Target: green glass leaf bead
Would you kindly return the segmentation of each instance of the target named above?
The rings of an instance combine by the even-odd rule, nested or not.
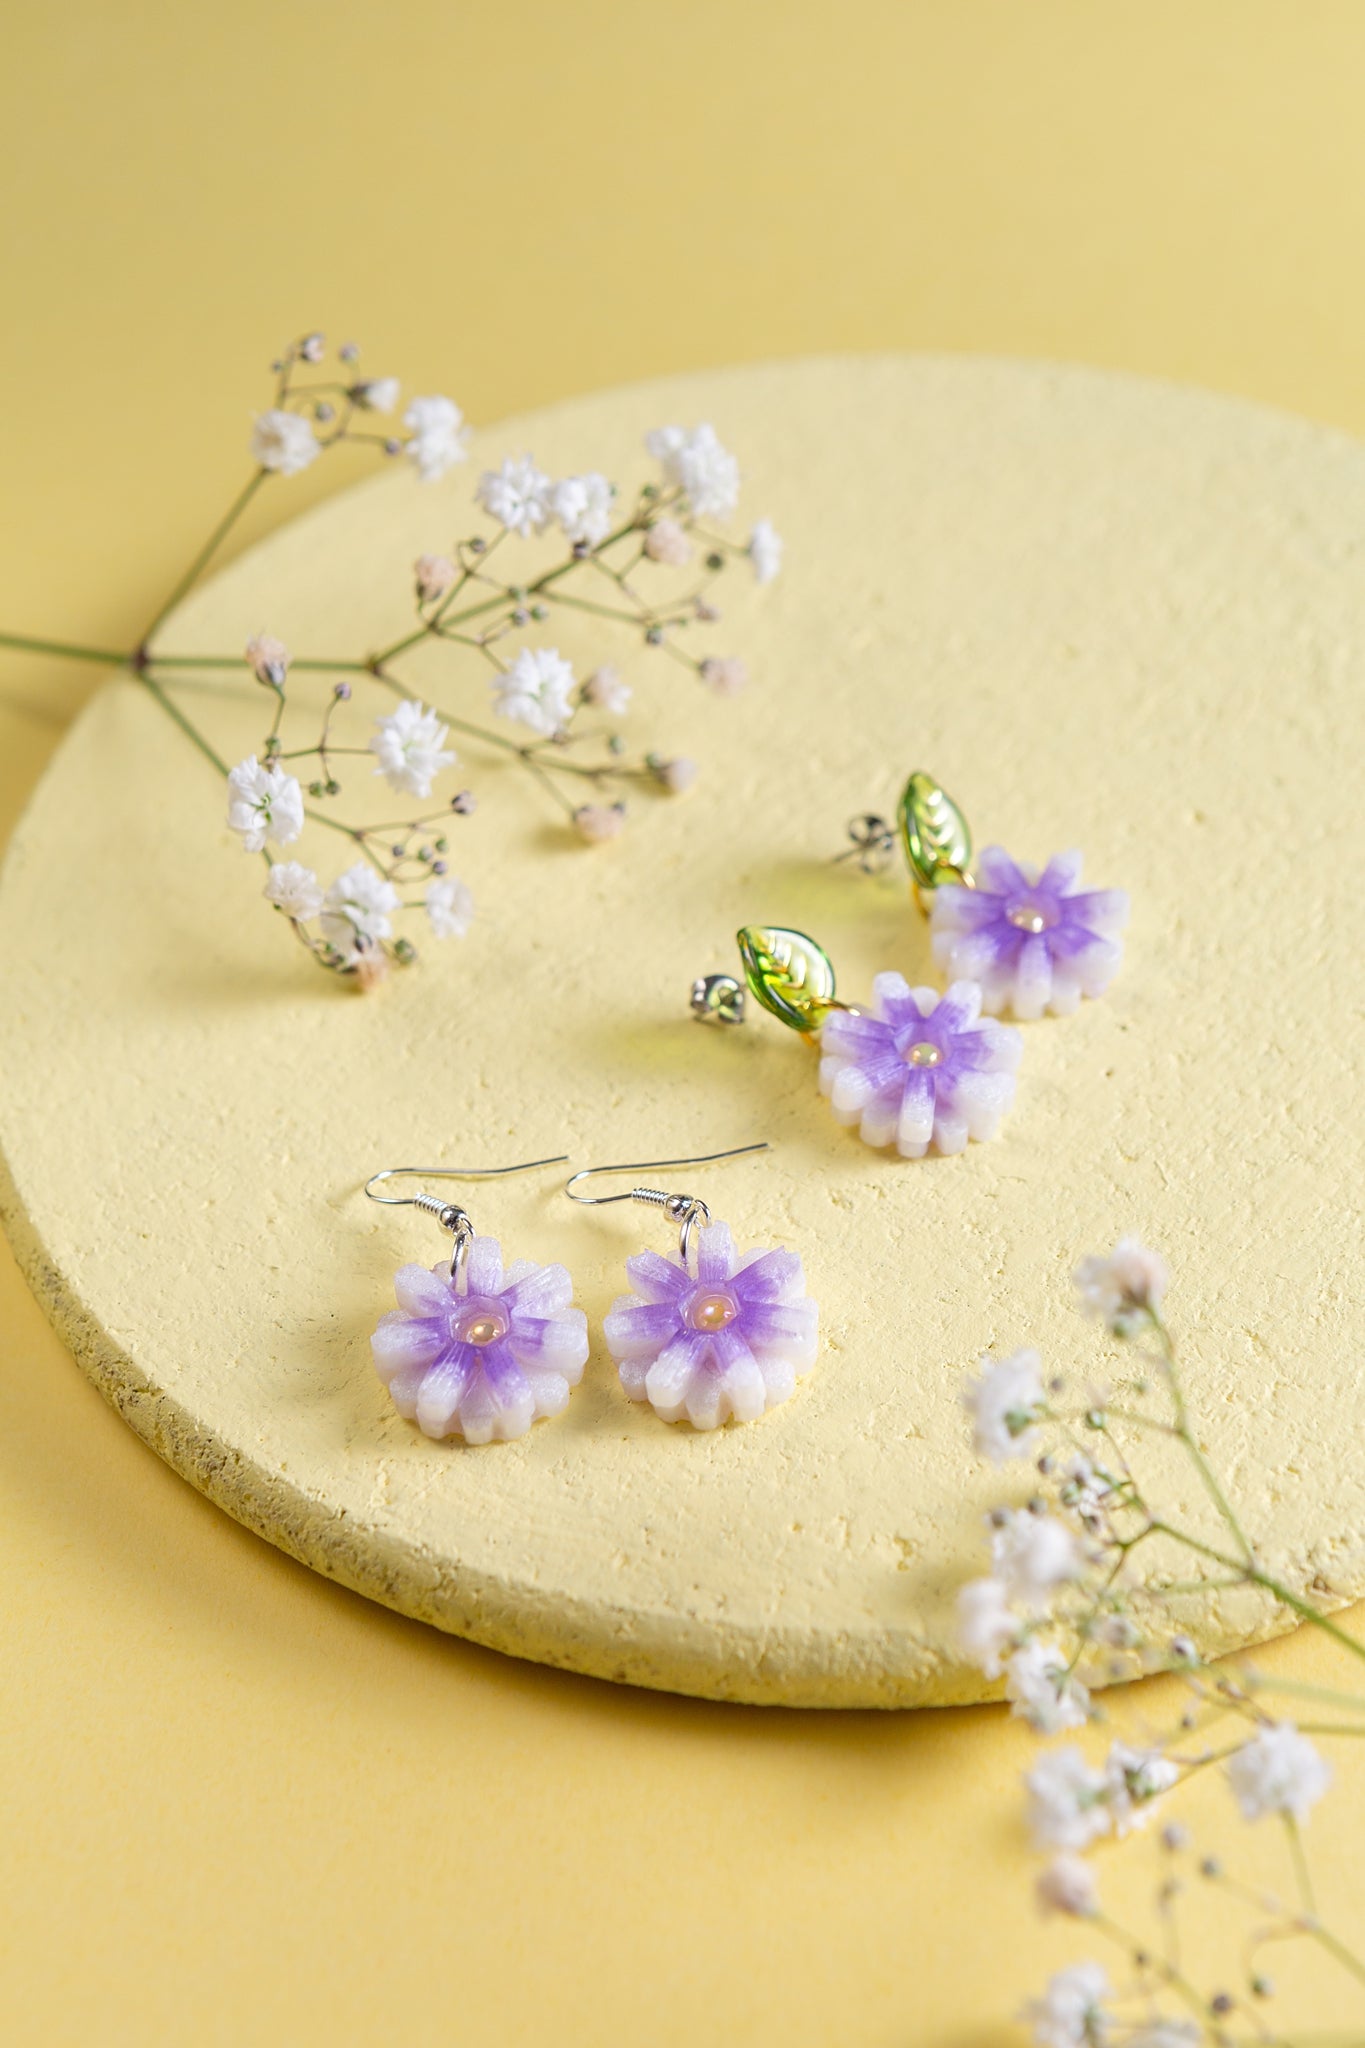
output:
[[[929,890],[945,882],[964,882],[972,850],[971,834],[963,812],[929,774],[918,770],[909,776],[898,806],[898,824],[904,853],[915,883]]]
[[[835,973],[827,954],[811,937],[798,931],[772,927],[745,927],[738,932],[737,939],[747,984],[757,1003],[786,1025],[806,1035],[818,1031],[831,1011],[842,1006],[835,1001]]]

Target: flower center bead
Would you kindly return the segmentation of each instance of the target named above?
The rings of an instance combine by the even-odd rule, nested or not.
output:
[[[941,1064],[944,1056],[941,1046],[928,1041],[920,1041],[911,1045],[905,1054],[906,1061],[916,1068],[931,1068]]]
[[[1050,929],[1057,921],[1056,912],[1032,902],[1025,902],[1010,907],[1006,913],[1008,921],[1017,929],[1036,935]]]
[[[726,1292],[711,1292],[695,1296],[688,1308],[687,1319],[692,1328],[701,1331],[716,1331],[722,1329],[734,1320],[738,1312],[737,1302]]]
[[[508,1323],[504,1314],[495,1307],[483,1306],[453,1318],[453,1334],[458,1342],[484,1348],[507,1334]]]

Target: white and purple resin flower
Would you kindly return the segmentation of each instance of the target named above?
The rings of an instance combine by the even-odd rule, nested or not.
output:
[[[517,1261],[504,1271],[500,1243],[492,1237],[474,1236],[455,1282],[447,1262],[430,1269],[414,1262],[397,1270],[394,1283],[399,1308],[383,1316],[371,1339],[375,1365],[401,1414],[434,1438],[460,1436],[471,1445],[521,1437],[540,1418],[562,1412],[589,1356],[585,1313],[572,1305],[572,1278],[564,1266]]]
[[[1019,1020],[1075,1013],[1083,997],[1101,996],[1119,967],[1123,948],[1119,936],[1129,917],[1129,899],[1125,890],[1081,890],[1082,856],[1076,851],[1054,856],[1042,871],[1015,861],[999,847],[987,847],[976,861],[976,887],[943,883],[932,892],[932,944],[935,960],[951,979],[975,980],[982,986],[984,1010],[996,1015],[1012,1012]]]
[[[875,978],[871,1011],[834,1010],[821,1031],[820,1085],[841,1124],[858,1125],[864,1141],[879,1148],[894,1144],[904,1157],[920,1158],[932,1147],[944,1155],[963,1151],[969,1140],[991,1139],[1013,1100],[1023,1037],[1014,1028],[981,1018],[982,989],[971,981],[956,981],[942,996],[928,988],[911,988],[898,973],[883,973]]]
[[[626,1272],[634,1292],[617,1299],[604,1321],[604,1334],[628,1397],[649,1404],[665,1422],[689,1421],[698,1430],[711,1430],[730,1419],[751,1422],[792,1396],[797,1381],[816,1361],[819,1306],[806,1295],[801,1258],[791,1249],[755,1249],[739,1255],[727,1224],[707,1223],[698,1231],[696,1245],[686,1261],[647,1250],[627,1261]]]

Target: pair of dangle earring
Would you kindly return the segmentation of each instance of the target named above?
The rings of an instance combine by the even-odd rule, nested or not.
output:
[[[586,1316],[572,1302],[572,1281],[566,1267],[519,1261],[504,1269],[499,1242],[476,1234],[466,1210],[425,1192],[410,1196],[378,1194],[375,1187],[399,1178],[490,1178],[568,1161],[561,1158],[490,1170],[390,1168],[371,1177],[365,1192],[376,1202],[417,1206],[455,1238],[451,1257],[432,1268],[405,1264],[394,1277],[398,1308],[382,1318],[371,1339],[375,1366],[401,1413],[431,1437],[461,1437],[470,1444],[525,1436],[536,1420],[563,1412],[589,1356]],[[604,1321],[604,1335],[628,1398],[649,1404],[662,1419],[710,1431],[728,1420],[751,1422],[788,1398],[816,1358],[818,1307],[807,1297],[800,1255],[780,1247],[737,1252],[727,1224],[714,1222],[701,1198],[640,1187],[609,1196],[582,1195],[578,1188],[592,1176],[708,1163],[768,1148],[764,1142],[694,1159],[583,1169],[571,1176],[564,1192],[588,1206],[630,1199],[662,1209],[680,1230],[676,1258],[647,1250],[626,1262],[632,1292],[617,1299]]]
[[[1079,854],[1056,855],[1041,872],[1015,862],[999,848],[987,848],[972,873],[970,832],[960,810],[932,778],[919,772],[908,781],[899,808],[899,832],[919,907],[930,911],[934,957],[950,978],[946,992],[911,986],[896,972],[876,976],[868,1010],[839,1001],[833,964],[811,936],[785,927],[744,927],[737,936],[747,990],[764,1009],[820,1048],[819,1083],[837,1118],[877,1148],[894,1144],[905,1157],[955,1153],[994,1136],[1014,1097],[1023,1034],[994,1019],[1009,1010],[1022,1019],[1076,1010],[1082,995],[1099,996],[1118,967],[1129,902],[1122,891],[1082,892]],[[692,1009],[701,1018],[730,1024],[743,1018],[745,989],[734,976],[709,976],[693,984]],[[894,838],[890,825],[869,815],[852,824],[853,852],[875,865]]]

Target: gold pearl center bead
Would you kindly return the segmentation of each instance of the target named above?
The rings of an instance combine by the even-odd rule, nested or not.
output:
[[[688,1320],[693,1328],[703,1331],[718,1331],[733,1321],[738,1312],[737,1303],[726,1293],[710,1293],[698,1297],[691,1306]]]
[[[491,1344],[506,1334],[507,1326],[506,1319],[494,1311],[482,1311],[458,1321],[455,1333],[459,1342],[481,1347]]]
[[[1007,912],[1008,921],[1016,928],[1035,935],[1040,934],[1050,927],[1052,920],[1046,912],[1032,905],[1018,905]]]
[[[938,1045],[925,1041],[914,1043],[905,1055],[908,1063],[917,1068],[932,1068],[940,1064],[943,1058],[943,1051]]]

